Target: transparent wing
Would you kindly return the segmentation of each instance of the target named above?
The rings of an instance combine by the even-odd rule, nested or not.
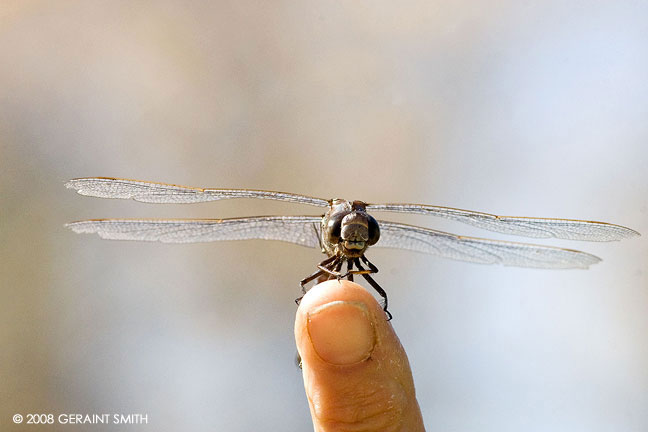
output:
[[[64,185],[68,188],[73,189],[82,195],[105,198],[132,199],[136,201],[151,203],[192,203],[239,198],[251,198],[277,200],[312,205],[320,207],[328,207],[328,200],[296,194],[272,191],[239,189],[217,189],[188,187],[168,184],[116,178],[95,177],[72,179]]]
[[[222,219],[170,219],[166,220],[108,219],[98,219],[68,223],[67,227],[78,233],[95,233],[105,239],[126,240],[157,241],[167,243],[187,243],[229,240],[263,239],[270,240],[279,240],[310,247],[319,247],[318,231],[321,218],[309,216],[263,216],[257,217]]]
[[[379,221],[380,231],[380,241],[374,246],[405,249],[426,253],[457,260],[487,264],[499,264],[511,266],[560,269],[579,268],[585,268],[600,261],[598,257],[581,251],[538,245],[459,236],[457,235],[429,229],[391,222]]]
[[[574,240],[599,241],[609,241],[618,240],[639,235],[636,231],[622,226],[602,222],[566,219],[501,216],[474,211],[435,206],[415,204],[367,204],[367,210],[422,214],[441,217],[468,224],[491,231],[521,236],[537,238],[554,238]]]

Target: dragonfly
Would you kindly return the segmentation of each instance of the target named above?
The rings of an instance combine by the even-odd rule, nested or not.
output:
[[[325,199],[298,194],[264,190],[200,188],[145,181],[106,177],[74,178],[64,185],[84,196],[118,199],[127,199],[148,203],[194,203],[241,198],[263,199],[310,205],[325,209],[325,214],[297,216],[262,216],[221,219],[94,219],[73,222],[65,225],[76,233],[94,233],[105,239],[151,241],[167,243],[186,243],[258,239],[283,241],[321,250],[327,257],[317,265],[317,270],[300,281],[302,296],[307,292],[307,284],[313,280],[342,279],[354,280],[354,276],[362,276],[382,298],[383,309],[389,319],[387,294],[372,276],[379,270],[364,254],[369,247],[395,248],[416,251],[447,258],[475,263],[550,269],[586,268],[602,260],[596,256],[577,250],[551,246],[457,235],[423,227],[375,219],[369,212],[389,212],[430,215],[463,223],[494,232],[534,238],[550,238],[587,241],[613,241],[638,236],[638,232],[626,227],[604,222],[570,219],[501,216],[487,213],[432,205],[400,203],[372,204],[357,200]]]

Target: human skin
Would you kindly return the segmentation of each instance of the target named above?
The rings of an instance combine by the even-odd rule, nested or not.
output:
[[[295,326],[296,344],[301,357],[304,383],[314,426],[315,432],[352,431],[413,432],[424,431],[423,423],[407,356],[382,308],[370,293],[358,284],[344,280],[331,280],[315,285],[303,298],[297,312]]]

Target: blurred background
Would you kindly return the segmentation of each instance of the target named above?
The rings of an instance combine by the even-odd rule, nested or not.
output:
[[[377,280],[389,292],[393,324],[409,354],[427,429],[451,431],[648,431],[648,59],[648,3],[633,1],[407,1],[403,2],[103,1],[2,1],[0,13],[0,430],[12,430],[14,413],[147,413],[149,430],[304,431],[312,428],[299,370],[294,365],[293,321],[299,280],[312,272],[322,254],[287,243],[255,241],[184,245],[108,241],[73,234],[62,226],[72,220],[102,217],[228,217],[273,214],[319,214],[314,207],[247,200],[175,206],[82,197],[62,186],[67,179],[88,176],[114,176],[205,187],[258,188],[377,202],[419,202],[502,214],[603,220],[629,226],[645,236],[616,243],[542,242],[589,251],[604,259],[589,270],[547,271],[467,264],[404,251],[371,249],[368,256],[381,270]],[[387,214],[382,217],[463,234],[507,238],[445,221]],[[58,426],[52,430],[118,430],[118,426]]]

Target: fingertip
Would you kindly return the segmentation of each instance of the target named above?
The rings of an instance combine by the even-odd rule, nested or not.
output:
[[[299,352],[303,362],[321,362],[333,364],[350,364],[365,360],[371,355],[374,346],[380,338],[381,324],[386,323],[384,311],[372,295],[360,285],[344,280],[329,280],[314,286],[301,300],[297,313],[295,327],[295,334]]]
[[[305,294],[300,303],[299,310],[308,310],[319,305],[332,301],[359,301],[369,303],[373,303],[378,304],[371,294],[370,294],[359,284],[346,280],[329,280],[318,284],[313,287]]]
[[[349,281],[330,280],[316,285],[303,298],[298,309],[295,324],[295,333],[298,350],[302,360],[304,382],[314,423],[318,425],[327,424],[357,424],[367,426],[362,430],[383,430],[396,424],[414,425],[404,430],[423,430],[420,412],[415,397],[415,391],[407,356],[381,306],[371,294],[361,286]]]
[[[376,343],[376,337],[373,323],[370,317],[367,306],[363,302],[349,301],[333,301],[313,308],[307,312],[306,330],[314,352],[322,361],[335,365],[349,365],[363,361],[369,358]]]

